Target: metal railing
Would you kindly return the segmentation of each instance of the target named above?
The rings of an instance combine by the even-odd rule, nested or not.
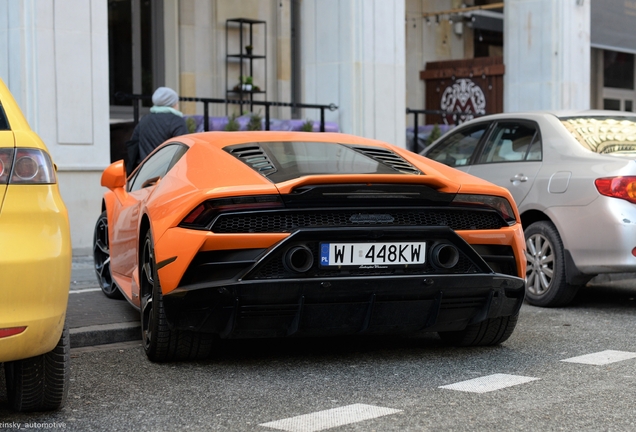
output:
[[[441,116],[445,118],[448,116],[453,116],[453,120],[456,125],[462,123],[461,117],[469,115],[474,118],[481,116],[485,114],[480,114],[465,112],[450,112],[442,110],[420,109],[414,109],[406,108],[406,114],[413,114],[413,121],[414,135],[410,150],[412,151],[416,151],[418,147],[417,146],[418,132],[419,124],[418,122],[420,114],[429,115],[437,115]]]
[[[198,102],[203,103],[204,131],[209,131],[209,104],[231,104],[246,105],[265,106],[265,130],[270,130],[270,107],[284,107],[314,109],[320,110],[320,132],[325,132],[325,110],[335,111],[339,107],[333,103],[328,105],[318,104],[293,103],[269,101],[256,101],[233,99],[209,98],[187,97],[178,97],[181,102]],[[140,105],[142,100],[152,100],[152,95],[131,94],[120,92],[116,92],[115,98],[122,101],[131,99],[133,106],[134,123],[135,125],[139,122],[140,114]]]

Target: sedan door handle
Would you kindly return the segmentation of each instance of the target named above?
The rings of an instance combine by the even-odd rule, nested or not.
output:
[[[510,179],[510,182],[514,182],[513,183],[517,181],[520,182],[524,182],[528,181],[528,177],[522,174],[522,173],[516,175]]]

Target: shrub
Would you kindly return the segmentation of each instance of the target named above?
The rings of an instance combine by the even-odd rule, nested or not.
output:
[[[186,121],[186,125],[188,132],[188,133],[192,133],[196,132],[196,121],[191,117],[187,117],[185,121]]]
[[[439,124],[435,124],[429,135],[426,140],[426,145],[430,144],[436,140],[441,136],[441,130],[438,125]]]
[[[309,119],[308,119],[302,124],[301,129],[301,131],[306,132],[313,132],[313,121]]]
[[[225,125],[224,130],[227,131],[239,131],[240,129],[240,125],[237,120],[237,115],[238,114],[234,113],[228,117],[228,123]]]
[[[247,125],[247,130],[252,131],[257,131],[262,130],[262,116],[258,113],[251,113],[249,121]]]

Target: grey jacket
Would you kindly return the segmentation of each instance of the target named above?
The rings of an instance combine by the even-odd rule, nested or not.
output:
[[[145,159],[155,148],[170,138],[188,133],[185,120],[180,116],[170,113],[149,113],[142,118],[134,130],[130,142],[138,142],[138,155],[135,162],[135,166]]]

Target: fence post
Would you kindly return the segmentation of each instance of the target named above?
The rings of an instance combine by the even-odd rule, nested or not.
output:
[[[270,130],[270,104],[266,104],[265,107],[265,130],[268,131]]]
[[[413,112],[414,118],[414,137],[411,151],[418,153],[418,145],[419,144],[418,137],[419,130],[418,118],[419,116],[417,112]]]
[[[207,101],[203,101],[204,105],[204,126],[203,130],[206,132],[210,131],[209,130],[209,105]]]
[[[320,132],[325,132],[325,109],[326,108],[322,107],[320,109],[320,119],[321,117],[320,124]]]

